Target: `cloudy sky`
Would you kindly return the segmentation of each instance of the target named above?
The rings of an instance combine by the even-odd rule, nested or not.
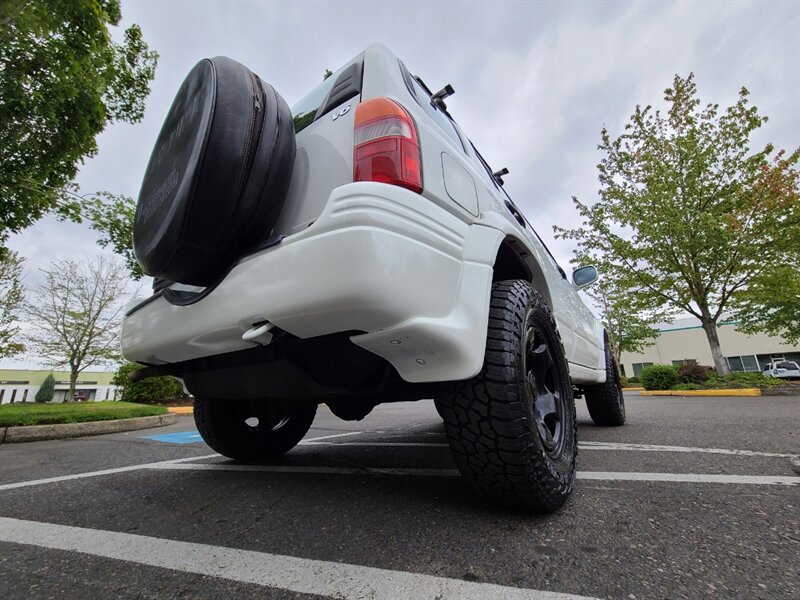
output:
[[[569,198],[574,195],[588,202],[597,196],[598,133],[603,126],[618,135],[637,104],[659,104],[674,75],[694,72],[702,101],[733,104],[742,85],[750,89],[752,102],[771,119],[754,140],[754,147],[772,141],[780,149],[800,146],[800,4],[797,0],[750,2],[392,2],[142,1],[122,1],[123,27],[138,22],[151,48],[159,51],[160,59],[144,121],[136,125],[117,124],[99,137],[99,154],[82,167],[78,180],[84,193],[101,190],[136,196],[152,145],[176,90],[188,70],[203,56],[226,55],[241,61],[275,87],[292,104],[318,83],[325,68],[335,69],[374,42],[384,43],[435,90],[450,82],[456,90],[447,107],[493,168],[509,167],[505,187],[528,216],[561,264],[568,264],[572,246],[552,238],[552,224],[573,225],[578,219]],[[86,227],[46,219],[9,241],[28,261],[29,280],[54,257],[83,257],[101,252],[94,244],[95,234]]]

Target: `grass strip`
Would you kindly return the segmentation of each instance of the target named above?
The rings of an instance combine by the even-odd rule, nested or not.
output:
[[[60,403],[56,404],[22,403],[8,404],[0,406],[0,427],[40,425],[123,419],[166,414],[168,408],[161,406],[144,405],[119,401],[104,401],[100,402]]]

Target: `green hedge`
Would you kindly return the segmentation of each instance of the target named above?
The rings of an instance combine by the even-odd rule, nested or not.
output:
[[[668,365],[652,365],[642,369],[639,376],[643,387],[647,390],[669,390],[679,383],[678,371],[676,367]]]

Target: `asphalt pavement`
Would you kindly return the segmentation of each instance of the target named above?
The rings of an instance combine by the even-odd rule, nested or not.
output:
[[[264,465],[239,465],[214,454],[198,437],[191,417],[181,417],[174,426],[102,436],[0,446],[0,597],[5,598],[564,598],[800,598],[800,475],[796,462],[800,447],[800,397],[705,398],[645,397],[627,396],[628,423],[620,428],[597,428],[591,423],[582,401],[578,401],[579,477],[573,496],[562,510],[546,516],[518,513],[484,503],[456,473],[440,421],[431,402],[382,405],[361,422],[342,422],[323,407],[303,443],[279,461]]]

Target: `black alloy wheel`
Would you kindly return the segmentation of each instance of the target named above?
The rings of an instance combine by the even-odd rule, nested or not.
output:
[[[525,342],[526,349],[524,367],[530,396],[531,420],[535,425],[537,433],[544,449],[550,457],[558,457],[563,451],[566,427],[563,421],[568,412],[565,402],[565,398],[560,392],[557,378],[560,376],[544,333],[539,325],[534,325],[526,331]]]

